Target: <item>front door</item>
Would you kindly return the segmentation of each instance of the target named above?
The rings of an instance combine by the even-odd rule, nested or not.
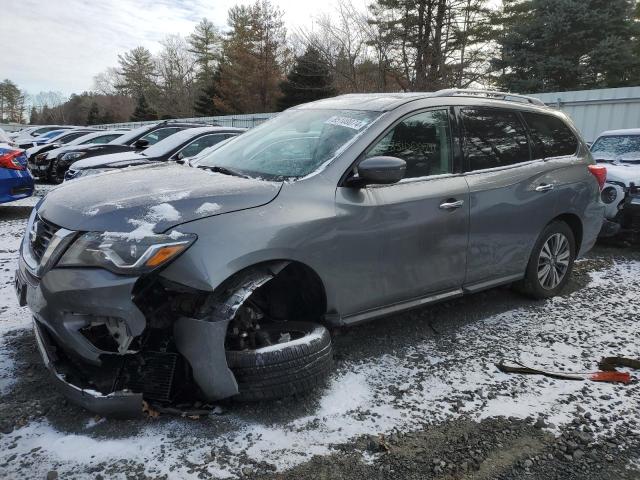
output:
[[[337,246],[344,257],[344,285],[350,285],[339,293],[342,313],[347,317],[382,307],[460,288],[465,274],[469,215],[468,188],[464,177],[455,173],[449,110],[439,109],[411,114],[396,124],[364,153],[363,158],[384,155],[402,158],[408,163],[405,179],[394,185],[371,185],[361,189],[338,187],[336,194],[337,217],[339,221]]]

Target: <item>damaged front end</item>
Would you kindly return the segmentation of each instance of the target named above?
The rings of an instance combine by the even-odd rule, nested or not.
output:
[[[238,386],[225,358],[225,337],[230,317],[215,317],[216,309],[212,307],[212,293],[181,285],[163,278],[159,270],[153,268],[138,274],[109,271],[127,269],[129,263],[140,262],[139,258],[153,258],[145,254],[136,259],[127,259],[125,255],[139,253],[119,251],[113,243],[107,247],[118,254],[111,269],[96,265],[85,266],[73,265],[73,261],[99,261],[104,252],[85,252],[92,249],[83,246],[85,258],[74,260],[69,253],[79,241],[87,240],[87,235],[60,229],[43,219],[31,218],[28,231],[36,232],[24,238],[16,280],[16,289],[21,303],[29,305],[34,317],[34,327],[39,350],[55,381],[70,400],[94,412],[104,415],[128,417],[143,414],[143,401],[156,406],[179,405],[192,405],[197,401],[206,402],[229,397],[238,393]]]
[[[605,205],[609,205],[615,209],[605,218],[600,236],[604,238],[616,237],[635,245],[640,244],[640,187],[631,182],[629,188],[617,182],[613,182],[604,189],[602,194],[602,198]],[[616,204],[614,200],[619,201]]]

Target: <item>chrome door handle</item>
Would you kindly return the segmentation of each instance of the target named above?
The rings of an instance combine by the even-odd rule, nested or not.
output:
[[[535,191],[540,192],[546,192],[554,189],[554,185],[552,184],[542,184],[535,188]]]
[[[458,200],[456,201],[444,201],[446,202],[440,204],[439,208],[445,210],[452,210],[460,208],[464,205],[464,201],[462,200]]]

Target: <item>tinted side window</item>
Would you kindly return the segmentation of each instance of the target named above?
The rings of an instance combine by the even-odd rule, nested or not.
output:
[[[542,114],[523,112],[523,117],[528,126],[533,145],[533,158],[538,159],[576,154],[578,142],[575,136],[569,127],[560,119],[554,116]]]
[[[86,135],[88,132],[76,132],[72,134],[69,134],[58,140],[62,143],[66,143],[65,144],[73,140],[82,136]]]
[[[414,178],[448,173],[452,173],[451,148],[449,119],[448,110],[437,110],[420,113],[403,120],[384,136],[380,141],[367,151],[366,157],[379,156],[391,156],[403,159],[408,163],[405,178]]]
[[[465,135],[464,148],[465,155],[469,162],[470,170],[476,170],[506,166],[530,160],[530,155],[528,142],[524,127],[515,112],[492,109],[462,109],[462,117]]]

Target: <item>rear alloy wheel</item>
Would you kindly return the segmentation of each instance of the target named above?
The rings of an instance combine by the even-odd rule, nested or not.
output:
[[[557,221],[548,225],[543,231],[535,245],[527,268],[525,278],[521,286],[523,291],[532,297],[540,299],[553,297],[559,294],[569,280],[576,254],[575,238],[571,229],[565,222]]]
[[[330,334],[324,326],[312,322],[292,321],[266,323],[249,335],[253,337],[249,343],[255,343],[255,339],[265,346],[254,348],[250,347],[238,350],[228,345],[226,352],[227,361],[238,382],[239,394],[234,398],[243,401],[271,400],[304,393],[323,384],[332,368],[332,348]]]

